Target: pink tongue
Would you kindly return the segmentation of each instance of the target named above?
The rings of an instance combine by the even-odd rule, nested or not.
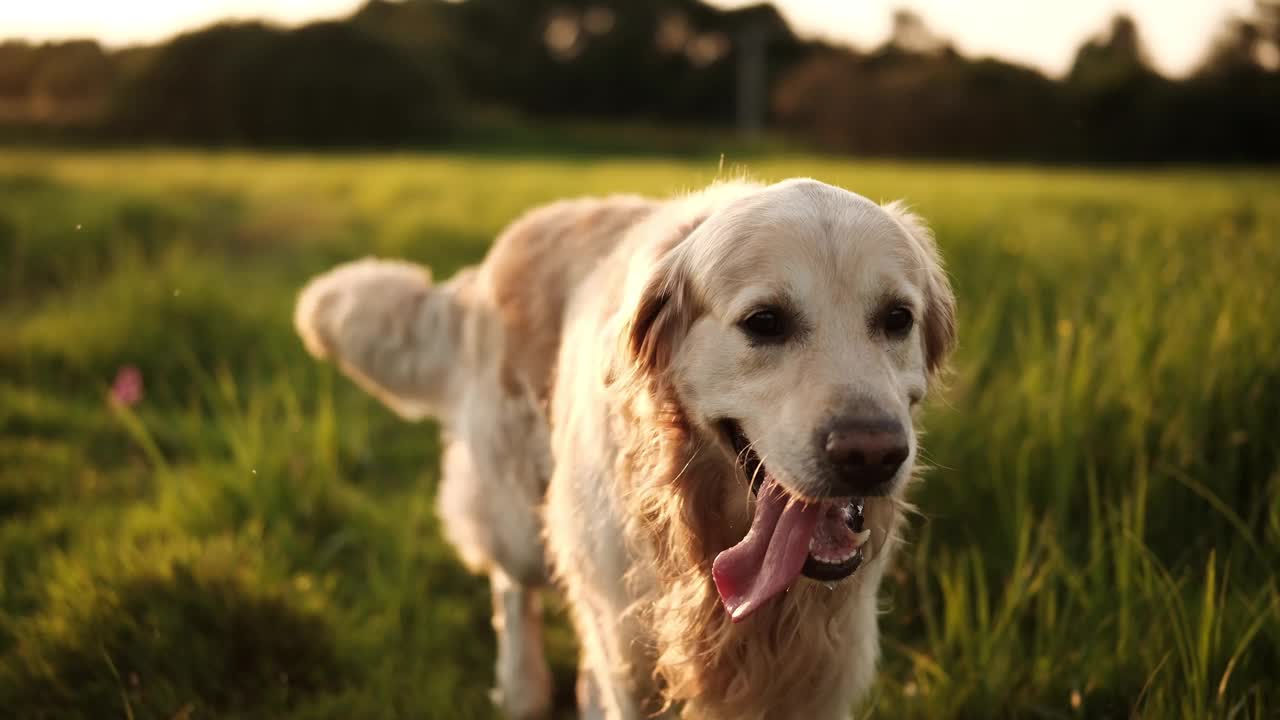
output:
[[[720,553],[713,562],[713,577],[723,603],[735,623],[742,620],[768,600],[786,589],[799,575],[805,562],[816,527],[823,514],[820,505],[788,501],[787,495],[769,478],[758,494],[757,505],[751,527],[744,539],[736,545]]]

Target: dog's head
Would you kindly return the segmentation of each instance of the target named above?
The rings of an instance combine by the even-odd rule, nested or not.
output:
[[[634,304],[625,339],[636,369],[671,394],[702,453],[711,453],[741,481],[742,492],[731,493],[722,517],[739,527],[733,537],[742,540],[716,556],[713,574],[722,599],[735,620],[743,618],[803,575],[830,583],[855,573],[877,522],[900,496],[918,453],[912,414],[955,341],[954,300],[930,233],[918,218],[896,204],[881,206],[855,194],[811,180],[789,180],[751,193],[712,213],[658,261]]]

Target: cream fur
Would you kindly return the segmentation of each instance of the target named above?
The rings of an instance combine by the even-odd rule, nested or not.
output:
[[[300,296],[296,317],[299,332],[314,355],[331,358],[352,378],[406,417],[436,416],[449,440],[439,501],[449,538],[471,568],[493,579],[500,701],[512,717],[544,717],[550,700],[536,595],[549,567],[568,600],[582,649],[579,703],[586,717],[637,718],[655,714],[700,718],[847,718],[872,682],[878,651],[876,593],[897,541],[916,445],[889,497],[868,499],[871,556],[851,578],[829,587],[804,579],[740,624],[730,623],[711,582],[711,560],[746,533],[754,502],[715,423],[726,416],[738,420],[773,475],[796,497],[821,497],[826,481],[812,438],[825,423],[854,407],[872,406],[912,427],[914,411],[954,343],[954,300],[925,224],[897,203],[885,206],[810,179],[767,185],[734,181],[661,203],[631,196],[567,201],[533,211],[507,228],[481,266],[439,287],[417,266],[369,260],[342,266],[312,281]],[[805,320],[804,340],[765,350],[747,343],[736,322],[766,299],[795,307]],[[868,324],[887,299],[910,306],[918,320],[909,337],[891,342]]]

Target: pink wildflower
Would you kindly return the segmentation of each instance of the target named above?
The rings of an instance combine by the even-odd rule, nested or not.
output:
[[[126,407],[134,407],[143,397],[143,381],[141,372],[136,366],[127,365],[120,368],[112,384],[110,392],[110,398],[113,403]]]

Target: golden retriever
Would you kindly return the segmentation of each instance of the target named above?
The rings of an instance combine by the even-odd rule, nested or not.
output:
[[[954,299],[931,235],[920,219],[898,204],[882,205],[813,179],[794,179],[770,185],[735,180],[665,201],[623,195],[565,201],[534,210],[507,227],[482,263],[437,286],[419,265],[369,259],[346,264],[312,280],[299,296],[294,322],[306,345],[407,418],[436,417],[447,439],[438,505],[449,537],[470,569],[490,575],[498,640],[497,698],[510,717],[544,717],[551,706],[538,593],[553,577],[568,599],[581,647],[578,699],[583,717],[844,718],[870,686],[878,656],[877,589],[892,555],[918,450],[914,413],[955,342]]]

